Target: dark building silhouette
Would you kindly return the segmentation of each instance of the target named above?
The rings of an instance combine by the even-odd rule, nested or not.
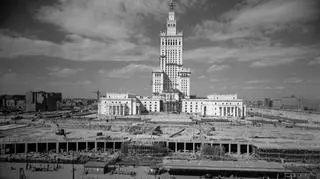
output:
[[[39,91],[32,91],[26,93],[26,112],[43,111],[53,111],[58,110],[62,101],[62,94],[60,93],[49,92]]]
[[[25,96],[23,95],[1,95],[0,98],[0,109],[3,110],[24,110],[25,108]]]

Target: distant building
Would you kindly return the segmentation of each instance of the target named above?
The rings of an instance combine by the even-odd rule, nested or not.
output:
[[[264,101],[264,107],[270,108],[271,106],[272,108],[272,99],[270,98],[265,98]]]
[[[39,91],[32,91],[26,93],[26,112],[45,111],[53,111],[58,110],[60,105],[62,102],[62,94],[60,93],[49,92]]]
[[[292,97],[287,97],[277,98],[271,99],[271,108],[276,109],[281,109],[296,110],[302,108],[301,101],[300,99],[294,96],[290,96]]]
[[[281,99],[272,99],[271,103],[271,107],[274,109],[280,109],[282,105],[281,104]]]
[[[246,115],[246,107],[244,104],[242,99],[238,99],[237,95],[233,95],[210,95],[205,99],[183,99],[182,102],[182,113],[193,114],[204,116],[228,117],[245,117]]]
[[[5,110],[23,110],[24,112],[25,106],[25,95],[1,95],[0,98],[0,109]]]
[[[281,105],[282,109],[291,109],[296,110],[300,108],[300,99],[294,96],[290,96],[292,97],[285,97],[281,98]]]

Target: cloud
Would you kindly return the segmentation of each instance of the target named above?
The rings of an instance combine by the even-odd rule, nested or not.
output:
[[[244,86],[243,89],[246,90],[282,90],[286,88],[283,86]]]
[[[220,71],[231,67],[227,65],[213,65],[206,71],[209,73],[217,71]]]
[[[271,81],[268,79],[263,79],[259,80],[252,80],[246,81],[246,84],[263,84],[268,83]]]
[[[49,74],[50,76],[61,77],[67,77],[71,75],[74,75],[84,70],[85,69],[78,68],[78,69],[62,68],[56,67],[52,67],[50,68],[46,68],[50,71]]]
[[[103,70],[100,70],[99,73],[103,75],[107,74],[107,77],[114,78],[119,78],[128,79],[130,78],[136,73],[146,72],[149,73],[156,69],[156,68],[151,66],[140,64],[130,64],[126,66],[119,69],[115,69],[110,72],[107,72]]]
[[[202,79],[206,78],[206,75],[202,75],[198,77],[198,79]]]
[[[191,38],[199,38],[208,39],[212,41],[223,41],[241,38],[256,38],[261,39],[266,38],[266,35],[285,30],[300,30],[305,32],[308,27],[306,23],[316,20],[319,14],[318,4],[317,0],[308,0],[304,1],[298,0],[288,0],[250,1],[248,0],[235,6],[235,8],[221,15],[220,20],[205,20],[194,27],[194,36]]]
[[[317,0],[307,0],[303,1],[297,0],[281,0],[283,1],[275,0],[270,0],[268,1],[261,1],[258,3],[252,4],[252,2],[247,1],[247,5],[245,5],[239,10],[230,11],[230,12],[224,15],[226,19],[230,20],[232,26],[236,26],[238,28],[244,28],[248,27],[255,28],[267,28],[271,25],[286,25],[294,23],[302,23],[307,21],[311,21],[316,19],[319,12],[317,5]]]
[[[46,6],[41,8],[37,14],[36,18],[44,22],[55,24],[64,31],[68,33],[76,34],[88,37],[97,37],[106,40],[128,40],[137,35],[145,34],[147,28],[145,28],[147,18],[152,18],[152,20],[159,20],[163,21],[169,10],[167,0],[128,0],[93,0],[89,1],[85,0],[60,0],[59,3],[53,6]],[[205,2],[199,2],[195,0],[184,0],[184,1],[177,3],[176,10],[179,13],[185,13],[188,8],[203,4]]]
[[[254,62],[249,66],[252,67],[268,67],[281,65],[292,62],[296,59],[285,58],[281,59],[276,60],[278,59],[270,58],[265,58]]]
[[[215,62],[221,62],[225,60],[235,60],[243,62],[252,61],[250,67],[267,67],[287,64],[299,59],[305,59],[312,58],[319,55],[318,49],[319,45],[304,46],[300,45],[291,46],[284,45],[287,41],[279,43],[279,39],[275,39],[271,34],[282,31],[299,30],[306,32],[309,26],[309,23],[314,21],[318,18],[319,14],[318,4],[317,0],[308,0],[304,1],[296,0],[255,0],[257,1],[246,0],[239,3],[231,10],[224,13],[217,18],[207,19],[196,25],[193,30],[194,35],[188,38],[188,40],[201,40],[205,39],[214,42],[214,46],[208,46],[190,50],[185,52],[185,56],[186,60],[191,60]],[[222,42],[227,41],[228,43]]]
[[[66,86],[70,85],[77,86],[87,86],[92,84],[92,81],[88,80],[86,80],[82,81],[71,82],[65,81],[51,81],[47,83],[48,85],[53,86]]]
[[[208,81],[213,82],[215,83],[216,82],[228,81],[228,79],[222,79],[212,78]]]
[[[304,80],[300,78],[294,77],[290,78],[288,78],[284,80],[284,83],[291,84],[298,84],[303,82]]]
[[[320,56],[319,56],[317,57],[316,57],[311,61],[308,62],[308,65],[320,65]]]
[[[157,48],[152,47],[147,45],[142,45],[136,44],[126,41],[117,41],[112,43],[104,42],[82,37],[78,35],[72,34],[68,35],[67,40],[59,44],[43,40],[31,39],[17,35],[11,35],[5,34],[0,32],[0,57],[10,58],[14,58],[20,56],[45,56],[56,57],[64,59],[79,61],[143,61],[152,59],[157,57],[158,52]]]
[[[235,60],[241,62],[253,62],[252,67],[262,67],[280,65],[289,63],[299,59],[305,59],[320,55],[319,49],[319,45],[309,46],[294,46],[290,47],[280,46],[274,45],[276,46],[252,46],[240,48],[232,47],[220,47],[214,46],[210,47],[202,47],[186,51],[184,55],[185,60],[200,62],[222,62],[226,60]]]

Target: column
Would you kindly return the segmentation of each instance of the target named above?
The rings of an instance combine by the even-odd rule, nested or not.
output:
[[[56,142],[56,153],[59,153],[59,142]]]
[[[182,151],[186,152],[186,142],[184,142],[184,150]]]
[[[95,147],[94,151],[97,151],[97,141],[95,141]]]
[[[193,153],[195,153],[195,143],[193,141]]]
[[[177,146],[178,148],[177,142],[175,142],[175,152],[177,152],[178,151]]]
[[[235,117],[235,107],[233,105],[232,110],[232,116]]]
[[[240,144],[238,142],[237,147],[237,155],[240,155],[241,153],[240,148]]]
[[[115,150],[115,142],[113,142],[113,150]]]
[[[38,153],[38,143],[36,143],[36,153]]]
[[[228,114],[228,107],[225,107],[225,115],[227,118]]]
[[[70,151],[69,150],[69,145],[68,147],[69,142],[67,142],[66,145],[66,152]]]
[[[76,152],[80,151],[79,150],[79,142],[76,142]]]
[[[221,107],[222,111],[221,109],[222,112],[221,116],[224,117],[224,107]]]
[[[247,155],[250,155],[250,150],[249,149],[250,145],[248,143],[247,146]]]
[[[26,142],[25,144],[25,153],[29,152],[28,151],[28,146]]]
[[[116,108],[117,112],[117,116],[121,115],[120,114],[120,104],[117,104],[117,110]]]
[[[103,151],[106,152],[106,142],[104,142],[104,147]]]
[[[18,153],[17,152],[17,144],[15,142],[14,147],[14,154]]]
[[[238,107],[235,107],[235,117],[238,117],[237,114]]]
[[[49,150],[49,145],[47,141],[46,143],[46,151],[48,154]]]
[[[88,142],[86,140],[85,144],[86,142],[86,150],[85,150],[87,153],[88,149]]]
[[[229,148],[228,153],[231,154],[231,144],[229,142]]]

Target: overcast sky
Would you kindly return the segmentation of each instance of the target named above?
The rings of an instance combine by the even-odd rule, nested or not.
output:
[[[29,90],[61,91],[64,97],[94,97],[93,91],[99,89],[105,92],[128,92],[144,95],[151,95],[151,71],[159,65],[159,33],[164,27],[168,11],[167,0],[2,0],[0,13],[0,93],[12,94],[17,93],[24,93]],[[244,98],[259,97],[276,97],[294,95],[301,95],[308,98],[320,98],[320,4],[315,0],[176,0],[177,6],[178,29],[184,31],[184,67],[192,69],[191,88],[191,93],[202,96],[215,93],[237,93]]]

